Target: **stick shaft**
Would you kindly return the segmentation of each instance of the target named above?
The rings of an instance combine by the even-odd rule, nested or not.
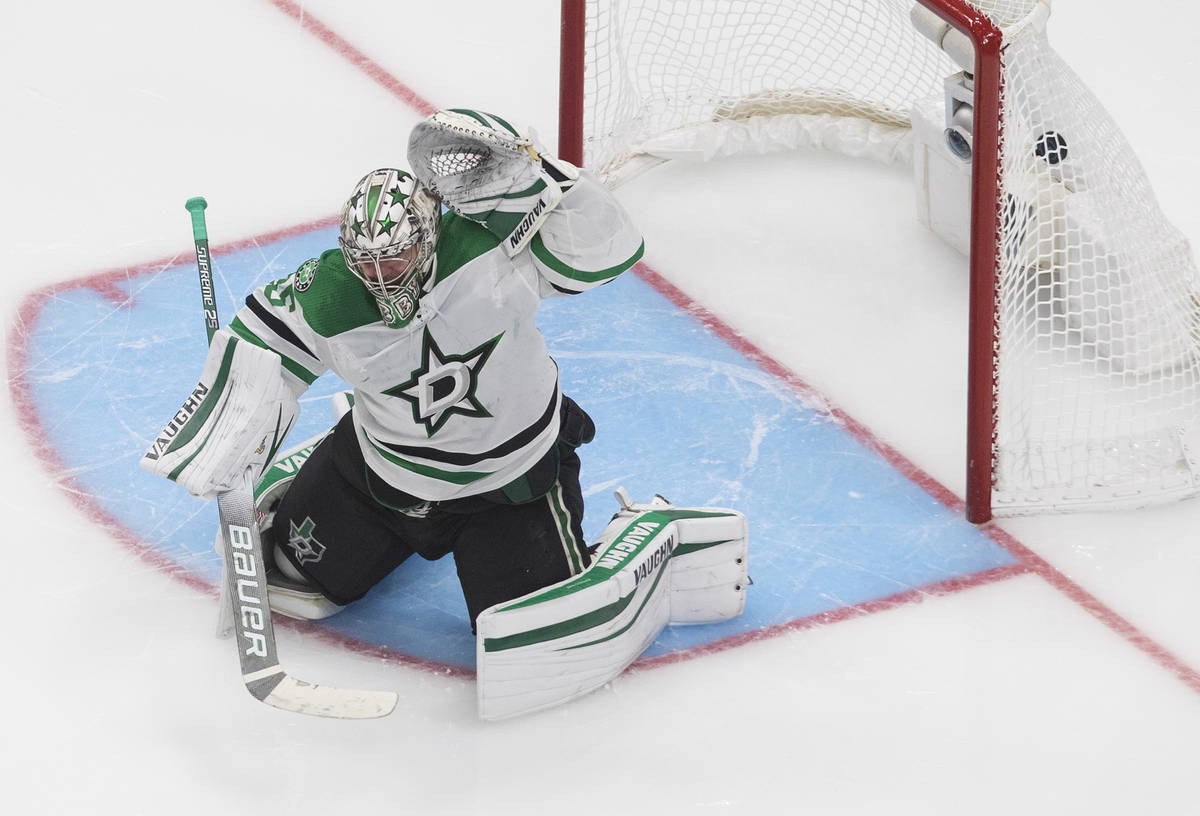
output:
[[[210,344],[215,333],[220,327],[212,276],[211,259],[204,211],[207,205],[206,200],[200,196],[188,200],[184,207],[190,212],[198,273],[207,334],[207,339]]]
[[[258,700],[281,709],[316,716],[359,719],[385,716],[394,709],[399,697],[393,692],[362,691],[309,684],[289,676],[279,664],[269,597],[264,551],[259,531],[253,493],[253,472],[247,469],[236,487],[218,494],[217,503],[225,567],[222,595],[231,616],[239,653],[239,663],[246,689]],[[204,211],[207,205],[203,197],[188,199],[185,206],[191,215],[208,341],[220,327],[214,295]]]
[[[230,604],[241,669],[249,690],[257,699],[263,700],[285,676],[278,664],[272,620],[267,597],[265,559],[255,517],[253,498],[253,480],[247,471],[238,487],[217,495],[218,510],[225,563],[225,601]],[[208,238],[204,214],[207,204],[203,197],[194,197],[185,203],[191,219],[205,320],[209,345],[220,325],[214,296]]]

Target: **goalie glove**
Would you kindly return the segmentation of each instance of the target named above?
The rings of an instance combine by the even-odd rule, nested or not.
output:
[[[437,112],[413,128],[407,155],[413,174],[423,186],[433,191],[454,212],[481,224],[500,239],[509,257],[523,249],[578,176],[580,170],[569,163],[546,154],[532,130],[524,131],[491,114],[465,109],[450,109]]]
[[[233,487],[246,467],[254,467],[256,478],[278,449],[299,412],[296,396],[283,378],[281,357],[273,352],[257,347],[223,330],[215,333],[199,384],[139,461],[141,468],[176,482],[196,496],[207,499]]]

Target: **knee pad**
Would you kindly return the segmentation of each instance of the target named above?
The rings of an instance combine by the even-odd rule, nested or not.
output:
[[[305,620],[318,620],[330,617],[345,608],[327,598],[300,573],[286,558],[278,548],[274,548],[273,564],[268,564],[267,584],[269,605],[272,611],[290,618]]]

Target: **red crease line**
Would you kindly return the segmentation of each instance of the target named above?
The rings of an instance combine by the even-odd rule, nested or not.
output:
[[[1032,573],[1037,575],[1061,592],[1100,622],[1176,677],[1194,691],[1200,693],[1200,673],[1166,648],[1147,635],[1125,618],[1008,533],[990,523],[981,528],[995,541],[1007,550]]]
[[[697,657],[729,650],[750,643],[768,639],[791,632],[806,630],[890,610],[901,606],[923,602],[927,598],[948,596],[962,591],[1016,577],[1031,572],[1023,563],[1004,565],[968,575],[955,577],[866,602],[841,607],[783,623],[776,624],[714,641],[686,650],[638,660],[630,668],[634,670],[650,669],[681,662]]]
[[[134,299],[119,287],[114,280],[101,280],[93,284],[91,288],[111,303],[118,308],[132,308],[134,305]]]

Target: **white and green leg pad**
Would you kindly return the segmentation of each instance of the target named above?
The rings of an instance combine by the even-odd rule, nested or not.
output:
[[[491,721],[551,707],[586,694],[611,680],[633,662],[668,624],[696,624],[726,620],[741,614],[746,599],[748,534],[745,518],[740,512],[721,508],[681,508],[660,499],[645,505],[632,504],[622,489],[616,493],[622,508],[604,531],[590,567],[578,576],[485,610],[477,619],[477,687],[479,716]]]

